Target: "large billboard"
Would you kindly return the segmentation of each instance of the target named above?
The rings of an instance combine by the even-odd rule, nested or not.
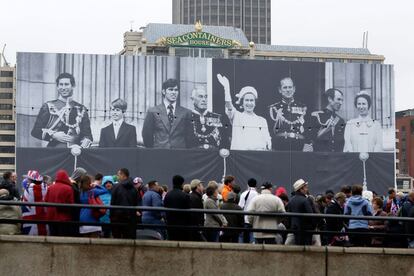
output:
[[[139,175],[148,180],[155,179],[168,185],[172,175],[180,173],[189,181],[193,178],[221,181],[223,174],[234,174],[242,187],[252,177],[290,188],[297,178],[308,179],[312,192],[323,192],[328,189],[338,190],[341,185],[367,182],[369,189],[382,192],[394,184],[394,161],[395,143],[393,69],[392,65],[348,63],[332,63],[171,57],[161,56],[123,56],[72,54],[19,53],[17,59],[16,127],[17,169],[20,175],[31,168],[52,175],[59,167],[71,171],[76,166],[82,166],[92,173],[114,174],[119,167],[128,167],[133,175]]]

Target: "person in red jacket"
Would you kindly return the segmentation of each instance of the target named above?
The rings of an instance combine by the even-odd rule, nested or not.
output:
[[[49,187],[45,198],[45,202],[52,203],[74,204],[74,195],[69,177],[65,170],[59,170],[56,174],[55,183]],[[72,216],[70,208],[58,207],[47,207],[47,219],[51,221],[72,221]],[[74,236],[71,232],[72,227],[69,227],[65,224],[54,224],[49,224],[50,235],[55,236]]]

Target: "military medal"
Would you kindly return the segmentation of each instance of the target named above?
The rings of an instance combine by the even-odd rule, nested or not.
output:
[[[205,132],[206,131],[205,122],[205,117],[204,116],[200,116],[200,122],[202,126],[201,129],[202,132]]]

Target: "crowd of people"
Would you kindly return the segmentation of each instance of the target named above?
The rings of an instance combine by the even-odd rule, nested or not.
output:
[[[408,247],[414,248],[414,221],[354,219],[343,217],[301,217],[245,215],[241,212],[214,213],[169,211],[163,210],[109,209],[104,206],[128,206],[161,207],[177,209],[226,210],[266,213],[285,213],[350,215],[354,216],[407,217],[414,218],[414,191],[404,194],[391,188],[386,196],[381,196],[372,191],[365,191],[361,185],[343,186],[341,190],[336,192],[329,190],[314,197],[309,192],[310,184],[301,178],[291,185],[293,191],[290,195],[285,187],[275,187],[270,181],[259,185],[253,177],[247,181],[247,189],[243,191],[234,176],[226,176],[221,184],[214,181],[205,182],[195,179],[186,185],[183,176],[175,175],[172,179],[172,190],[154,180],[145,183],[141,177],[132,178],[127,168],[120,168],[116,175],[103,175],[99,173],[92,177],[84,168],[78,168],[69,176],[65,170],[59,170],[53,178],[32,170],[25,175],[20,189],[16,184],[16,173],[5,172],[0,187],[0,200],[19,200],[30,203],[35,202],[96,205],[101,208],[80,208],[6,205],[0,203],[0,219],[23,219],[23,223],[0,223],[0,234],[13,234],[108,238],[147,238],[163,240],[176,240],[266,244],[354,246]],[[48,221],[48,224],[33,222],[29,220]],[[404,236],[395,234],[409,234]]]

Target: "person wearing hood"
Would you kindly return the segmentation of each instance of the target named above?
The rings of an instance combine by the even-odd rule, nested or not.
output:
[[[133,207],[138,206],[138,192],[134,185],[133,181],[130,177],[129,170],[125,168],[121,168],[117,174],[119,182],[112,190],[111,205],[114,206],[129,206]],[[112,223],[128,223],[129,225],[122,226],[116,225],[112,225],[112,233],[114,238],[132,239],[136,239],[136,233],[137,217],[136,210],[110,209],[110,218]]]
[[[352,185],[352,195],[347,202],[344,211],[344,215],[361,216],[373,216],[373,211],[370,202],[362,197],[363,189],[361,185]],[[368,220],[349,219],[348,232],[368,232],[369,225],[368,224]],[[355,235],[349,234],[350,241],[353,245],[358,246],[366,246],[370,243],[370,238],[366,236],[360,235]]]
[[[109,206],[111,203],[111,194],[114,184],[113,177],[109,175],[110,176],[105,176],[103,177],[101,182],[101,186],[96,186],[96,188],[100,189],[104,189],[106,192],[100,195],[99,196],[104,205]],[[108,226],[104,225],[103,227],[102,225],[102,233],[104,238],[110,238],[111,234],[111,228],[108,224]],[[110,213],[109,209],[107,209],[106,214],[100,218],[100,222],[105,223],[110,223]]]
[[[71,182],[67,173],[65,170],[59,170],[56,174],[55,183],[49,187],[45,197],[45,202],[52,203],[56,203],[71,204],[75,203],[74,195]],[[58,207],[47,207],[47,220],[52,221],[74,221],[72,210],[70,208]],[[70,227],[66,224],[58,224],[50,223],[49,226],[50,235],[55,236],[75,236],[78,234],[78,230],[75,232],[74,228],[78,228],[76,224],[75,227]]]
[[[30,170],[27,175],[27,181],[28,183],[26,189],[24,189],[23,198],[23,202],[27,202],[31,203],[38,202],[44,202],[45,197],[47,192],[47,184],[43,182],[43,178],[38,171]],[[22,206],[22,215],[23,219],[30,220],[44,220],[46,217],[46,209],[41,206]],[[46,224],[40,224],[24,223],[22,229],[23,234],[32,235],[38,235],[47,236],[47,229]]]
[[[0,205],[0,219],[21,219],[21,210],[20,206],[4,205]],[[3,223],[5,224],[0,224],[0,235],[13,235],[20,234],[20,228],[21,228],[19,223],[9,224],[11,223]],[[12,201],[16,199],[14,197],[10,195],[9,191],[6,189],[0,189],[0,200],[10,200]]]

